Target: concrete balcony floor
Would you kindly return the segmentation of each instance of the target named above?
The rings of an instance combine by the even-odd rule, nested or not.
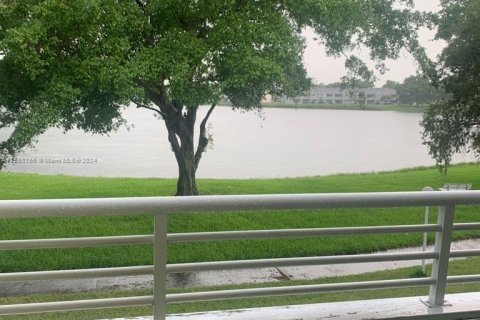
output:
[[[386,319],[436,319],[440,320],[453,319],[480,319],[480,293],[447,294],[448,305],[441,307],[428,307],[422,301],[427,297],[412,297],[355,301],[301,305],[284,306],[208,312],[202,312],[190,314],[169,315],[166,320],[249,320],[253,319],[270,320],[341,320]],[[127,318],[130,320],[152,320],[152,317]],[[114,319],[118,320],[126,320],[128,319]]]

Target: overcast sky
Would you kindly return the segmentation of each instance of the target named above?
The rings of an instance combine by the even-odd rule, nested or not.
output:
[[[341,76],[345,75],[344,58],[339,58],[327,57],[325,53],[324,47],[313,40],[313,32],[306,31],[307,45],[304,56],[304,60],[307,70],[309,76],[319,83],[329,83],[339,81]],[[388,80],[393,80],[401,82],[408,76],[416,74],[417,67],[414,61],[407,52],[402,52],[401,57],[396,61],[389,60],[385,63],[389,70],[383,75],[376,73],[378,80],[375,85],[380,86]],[[431,58],[435,58],[441,51],[445,44],[442,42],[433,40],[435,32],[426,29],[420,31],[420,40],[423,46],[427,47],[427,53]],[[420,10],[431,11],[439,11],[439,0],[416,0],[416,8]],[[366,60],[368,59],[368,51],[365,50],[360,56]],[[374,64],[372,61],[369,65],[373,68]]]

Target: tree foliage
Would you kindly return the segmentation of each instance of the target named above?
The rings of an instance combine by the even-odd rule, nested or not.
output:
[[[397,87],[397,92],[399,97],[399,101],[401,104],[418,105],[422,105],[431,104],[441,100],[444,96],[440,89],[433,86],[431,82],[425,77],[420,75],[410,76],[405,79],[401,85]]]
[[[391,80],[387,80],[385,84],[382,86],[383,88],[396,89],[394,90],[398,89],[399,85],[400,87],[401,85],[402,84],[396,81]]]
[[[448,95],[445,100],[432,106],[424,116],[422,122],[424,128],[423,139],[433,157],[441,168],[446,169],[454,154],[465,149],[476,153],[480,153],[480,59],[479,55],[480,49],[480,30],[478,23],[480,16],[480,2],[475,0],[469,0],[449,1],[443,0],[441,13],[438,22],[438,30],[437,37],[448,42],[440,57],[439,84]]]
[[[162,119],[168,131],[168,138],[179,167],[178,195],[198,194],[195,174],[208,141],[204,127],[219,100],[226,95],[234,107],[249,110],[261,107],[260,101],[265,94],[296,96],[310,86],[301,60],[305,44],[301,32],[306,26],[313,29],[330,54],[337,55],[362,44],[370,48],[372,59],[380,60],[397,57],[400,49],[406,47],[417,57],[423,56],[415,32],[429,17],[411,9],[412,0],[305,0],[229,0],[225,1],[183,0],[3,0],[0,4],[0,127],[13,127],[13,134],[0,144],[0,161],[15,155],[49,127],[58,127],[67,130],[74,128],[101,134],[114,130],[123,123],[121,109],[132,103],[141,108],[150,109]],[[193,133],[199,105],[210,105],[206,118],[201,120],[198,141],[195,146]]]
[[[432,84],[432,82],[423,75],[416,75],[414,76],[410,76],[404,79],[403,83],[389,80],[382,86],[385,88],[396,89],[400,103],[410,105],[429,105],[438,102],[445,98],[445,93],[439,88]]]
[[[364,107],[366,103],[366,96],[363,88],[373,87],[376,79],[374,75],[373,71],[368,68],[364,61],[355,56],[351,56],[346,59],[345,65],[348,71],[347,75],[343,76],[341,79],[341,89],[347,92],[352,100],[357,103]]]
[[[372,81],[365,81],[364,79],[360,78],[355,78],[354,81],[353,86],[357,88],[369,88],[374,87],[374,82]],[[340,88],[345,85],[344,84],[343,82],[337,81],[339,82],[334,82],[323,85],[327,88]]]

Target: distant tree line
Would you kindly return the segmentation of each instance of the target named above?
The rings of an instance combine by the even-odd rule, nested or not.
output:
[[[374,83],[371,81],[366,81],[358,79],[354,82],[354,86],[357,88],[369,88],[374,87]],[[325,87],[330,88],[341,87],[339,88],[345,87],[345,83],[343,82],[334,82],[332,83],[326,84]]]
[[[408,77],[401,83],[396,81],[388,80],[382,87],[396,90],[398,95],[398,103],[408,105],[429,105],[440,101],[445,97],[445,93],[432,85],[428,79],[420,75],[413,75]],[[328,88],[342,88],[342,90],[347,90],[350,94],[355,96],[355,92],[359,96],[361,95],[362,89],[374,87],[374,80],[367,80],[355,79],[355,81],[342,81],[334,82],[323,85]]]
[[[445,97],[445,93],[440,90],[436,88],[424,77],[417,75],[413,76],[409,76],[401,83],[394,81],[388,80],[382,88],[388,88],[395,89],[397,92],[400,104],[415,105],[429,105],[433,103],[437,102],[441,100]]]

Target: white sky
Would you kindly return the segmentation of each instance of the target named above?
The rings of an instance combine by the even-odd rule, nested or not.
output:
[[[304,54],[304,61],[309,76],[319,83],[329,83],[338,81],[346,72],[343,58],[335,58],[326,56],[324,47],[313,40],[314,34],[311,30],[303,33],[307,40],[307,47]],[[387,60],[386,65],[389,70],[383,76],[376,72],[377,81],[375,85],[380,86],[388,80],[393,80],[401,82],[408,76],[416,74],[417,70],[417,66],[411,56],[406,52],[402,52],[400,58],[396,60]],[[441,51],[445,45],[443,41],[437,41],[433,40],[435,32],[425,29],[420,31],[419,35],[421,44],[427,48],[427,52],[430,58],[435,58]],[[415,0],[416,9],[427,11],[438,11],[440,8],[439,0]],[[365,61],[369,61],[368,56],[368,51],[364,50],[360,55]],[[368,64],[373,69],[374,63],[372,62]]]

